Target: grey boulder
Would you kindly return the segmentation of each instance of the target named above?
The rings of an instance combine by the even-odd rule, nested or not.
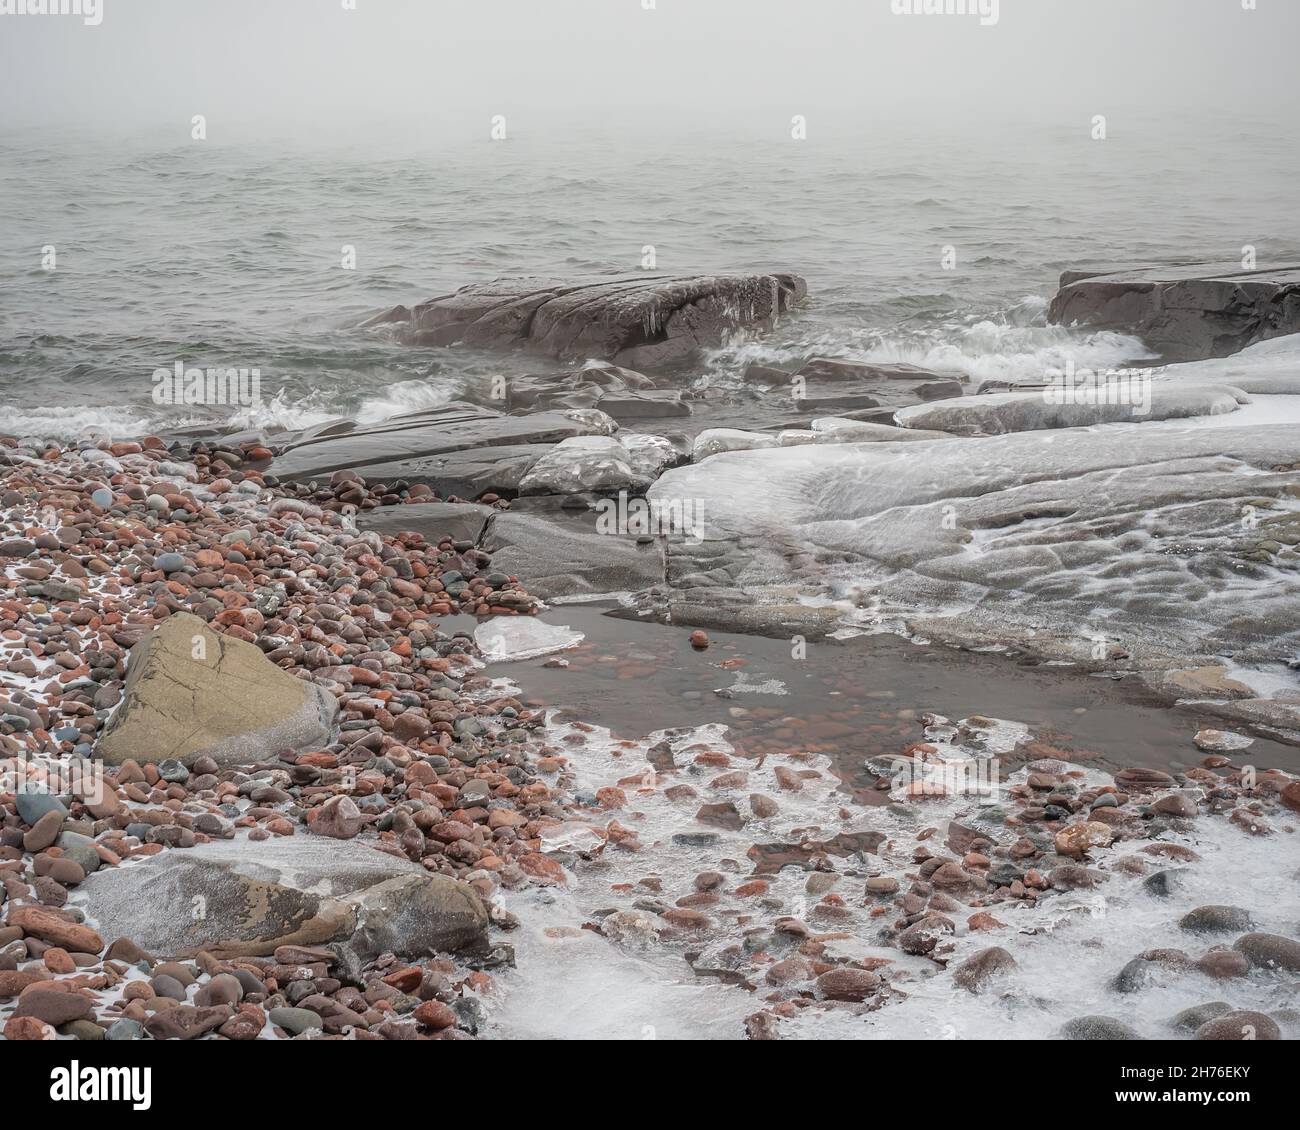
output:
[[[492,556],[493,568],[512,575],[527,576],[528,592],[544,599],[570,595],[638,591],[661,582],[664,577],[663,551],[658,540],[643,541],[631,533],[601,532],[597,526],[598,515],[590,511],[579,512],[533,513],[514,510],[494,516],[483,546]]]
[[[323,946],[334,944],[363,963],[387,951],[412,959],[437,953],[482,949],[487,943],[488,914],[476,893],[465,884],[429,873],[416,864],[355,842],[303,836],[259,842],[244,840],[214,842],[183,851],[169,851],[132,865],[100,871],[84,885],[88,912],[106,937],[128,937],[158,957],[187,957],[204,950],[218,957],[267,956],[280,945]]]
[[[1300,332],[1300,266],[1292,263],[1269,264],[1245,271],[1238,262],[1226,264],[1196,264],[1096,272],[1066,271],[1047,314],[1051,322],[1122,331],[1136,335],[1169,362],[1227,356],[1264,339]]]
[[[453,542],[462,541],[478,542],[494,512],[491,507],[472,503],[423,502],[381,507],[360,512],[357,517],[357,528],[387,535],[406,533],[418,533],[428,542],[436,544],[444,538],[450,538]]]

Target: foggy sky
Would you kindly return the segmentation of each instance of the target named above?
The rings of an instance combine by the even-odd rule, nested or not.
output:
[[[356,11],[344,10],[341,0],[103,0],[103,21],[95,28],[72,16],[0,16],[0,129],[62,123],[99,129],[146,127],[186,135],[192,114],[207,115],[214,140],[232,141],[274,130],[323,139],[350,131],[441,130],[486,135],[491,114],[505,114],[516,134],[585,123],[609,130],[700,126],[749,130],[799,114],[872,126],[911,119],[960,124],[989,116],[1079,119],[1136,112],[1264,115],[1290,125],[1300,110],[1300,71],[1294,57],[1300,38],[1300,0],[1258,0],[1258,11],[1242,11],[1242,0],[1001,0],[997,26],[982,27],[977,16],[895,16],[889,0],[660,0],[647,12],[639,0],[356,0]]]

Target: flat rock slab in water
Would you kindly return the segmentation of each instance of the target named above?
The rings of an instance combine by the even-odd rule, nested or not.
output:
[[[1300,332],[1300,264],[1265,264],[1250,272],[1237,263],[1141,268],[1110,272],[1067,271],[1062,275],[1060,289],[1048,309],[1050,322],[1117,330],[1137,335],[1167,361],[1184,361],[1227,356],[1264,339]]]
[[[389,951],[411,958],[484,946],[487,939],[487,914],[477,895],[467,885],[427,872],[420,866],[354,842],[302,835],[256,842],[243,839],[166,852],[139,863],[101,871],[83,886],[87,912],[107,938],[127,937],[156,957],[183,957],[205,950],[218,957],[266,956],[282,945],[319,946],[337,942],[362,962]]]
[[[783,272],[758,275],[712,275],[682,278],[648,275],[589,279],[577,281],[535,277],[503,279],[472,285],[405,310],[402,306],[371,319],[368,325],[403,322],[402,341],[417,346],[463,345],[498,350],[522,348],[557,359],[600,359],[635,368],[652,368],[684,362],[700,348],[717,348],[737,329],[768,329],[806,294],[806,282],[797,275]]]
[[[1118,422],[1133,423],[1224,414],[1238,410],[1238,397],[1234,390],[1225,386],[1184,386],[1163,380],[1142,386],[1136,379],[1129,384],[1068,391],[1064,389],[992,393],[937,400],[930,403],[905,407],[895,413],[895,421],[902,427],[943,431],[962,436],[989,436],[1021,431],[1068,428]]]

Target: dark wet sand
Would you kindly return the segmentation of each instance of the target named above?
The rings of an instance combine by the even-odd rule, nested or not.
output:
[[[553,607],[543,619],[584,632],[584,643],[562,654],[570,667],[546,667],[547,657],[492,665],[488,672],[514,679],[528,699],[632,739],[657,729],[722,722],[732,727],[731,742],[745,757],[794,748],[829,755],[848,787],[863,800],[878,800],[865,759],[896,754],[922,737],[919,714],[929,711],[955,719],[979,714],[1028,724],[1036,740],[1003,763],[1053,755],[1113,770],[1132,764],[1174,770],[1197,765],[1205,756],[1191,741],[1200,727],[1222,728],[1225,724],[1198,709],[1165,707],[1135,683],[1093,677],[1068,668],[1020,665],[1006,657],[915,645],[892,635],[868,636],[806,645],[806,657],[795,659],[789,641],[711,630],[708,650],[692,650],[685,629],[606,615],[595,605]],[[1297,769],[1300,749],[1259,737],[1254,745],[1232,757],[1234,764]],[[751,685],[779,679],[788,693],[713,693],[742,681]]]

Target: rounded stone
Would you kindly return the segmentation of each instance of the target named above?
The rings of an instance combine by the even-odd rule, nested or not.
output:
[[[1250,930],[1254,922],[1249,911],[1243,908],[1224,905],[1208,905],[1193,909],[1180,919],[1180,927],[1185,931],[1204,933],[1239,933]]]
[[[1070,1040],[1091,1041],[1135,1040],[1142,1039],[1135,1031],[1120,1021],[1110,1017],[1093,1015],[1076,1018],[1068,1022],[1062,1029],[1063,1037]]]
[[[1281,1031],[1276,1022],[1264,1013],[1242,1010],[1226,1013],[1206,1022],[1196,1030],[1196,1040],[1232,1041],[1281,1040]]]
[[[292,1035],[297,1035],[310,1030],[323,1028],[322,1018],[316,1013],[304,1008],[286,1007],[278,1007],[270,1010],[268,1015],[271,1023],[283,1029]]]

